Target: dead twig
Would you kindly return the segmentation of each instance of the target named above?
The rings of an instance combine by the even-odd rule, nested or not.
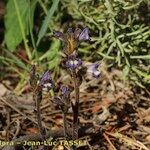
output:
[[[104,137],[110,145],[111,146],[111,150],[117,150],[110,140],[108,136],[104,133],[103,134]]]
[[[122,134],[117,132],[115,133],[111,133],[105,132],[106,134],[116,138],[120,140],[120,141],[126,145],[134,148],[138,148],[142,150],[142,149],[145,150],[149,150],[144,144],[137,140],[135,140]]]
[[[0,98],[0,100],[2,100],[6,105],[10,107],[21,115],[26,118],[32,122],[34,122],[36,124],[38,123],[35,121],[36,120],[28,116],[22,112],[12,104],[10,103],[12,102],[9,102],[3,98]],[[48,129],[50,128],[44,124],[43,125],[44,127]]]

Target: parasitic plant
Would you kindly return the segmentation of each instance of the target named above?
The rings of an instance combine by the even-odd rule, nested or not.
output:
[[[51,78],[51,75],[49,70],[44,73],[40,79],[39,75],[36,72],[36,70],[35,65],[33,65],[30,72],[30,84],[32,88],[33,94],[33,100],[34,100],[36,104],[36,108],[37,114],[36,112],[37,118],[37,122],[40,133],[43,140],[44,140],[44,131],[42,125],[41,113],[40,108],[40,104],[42,100],[42,95],[43,91],[48,91],[46,92],[50,91],[53,87],[54,89],[54,84]]]
[[[62,112],[63,116],[63,124],[64,132],[64,136],[67,140],[68,135],[67,134],[67,120],[66,118],[69,107],[70,101],[70,95],[71,91],[69,87],[67,86],[61,86],[60,90],[60,94],[61,93],[59,97],[57,96],[54,97],[53,102],[59,106]]]
[[[78,56],[78,46],[79,46],[81,42],[90,40],[89,33],[89,29],[85,28],[82,30],[78,28],[73,31],[70,27],[65,35],[64,33],[63,33],[59,31],[55,31],[53,36],[58,39],[64,42],[64,47],[63,51],[66,56],[64,59],[65,68],[67,69],[71,77],[73,82],[73,86],[75,94],[75,100],[71,100],[70,97],[72,90],[68,85],[62,85],[59,90],[59,95],[54,92],[53,99],[53,103],[59,106],[62,112],[63,116],[63,118],[64,138],[68,138],[69,134],[67,131],[68,126],[67,125],[67,121],[66,117],[70,106],[71,104],[72,110],[73,121],[72,126],[72,139],[76,141],[79,137],[78,133],[79,125],[79,113],[80,107],[79,109],[80,92],[79,88],[82,81],[82,74],[81,72],[86,70],[86,72],[96,78],[100,77],[99,64],[98,62],[88,65],[83,65],[84,63]],[[37,75],[36,70],[34,65],[33,64],[30,74],[30,83],[33,89],[33,97],[36,103],[37,113],[37,117],[39,130],[43,139],[44,135],[41,120],[40,103],[42,99],[42,92],[45,91],[49,92],[50,90],[55,89],[55,86],[53,81],[51,77],[51,74],[49,70],[44,73],[41,78]]]
[[[79,73],[81,69],[83,67],[82,63],[83,64],[82,60],[78,57],[78,47],[81,42],[86,41],[90,41],[89,30],[88,28],[85,28],[82,30],[78,28],[73,32],[73,31],[70,27],[65,35],[64,33],[63,33],[59,31],[55,31],[53,36],[59,39],[64,42],[64,47],[63,52],[64,52],[66,56],[65,63],[66,68],[68,69],[71,76],[74,84],[75,98],[75,102],[71,101],[71,103],[73,114],[73,125],[72,139],[74,140],[78,139],[78,135],[79,121],[78,116],[79,118],[79,103],[80,93],[79,89],[80,83],[80,79],[81,75]],[[86,67],[87,69],[87,73],[93,74],[92,75],[93,77],[97,77],[96,78],[100,76],[100,73],[98,69],[99,65],[100,64],[96,63]]]

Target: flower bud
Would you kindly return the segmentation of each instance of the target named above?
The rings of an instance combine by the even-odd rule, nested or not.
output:
[[[68,86],[61,86],[60,90],[61,92],[62,97],[63,96],[67,96],[70,95],[70,91],[71,92]]]

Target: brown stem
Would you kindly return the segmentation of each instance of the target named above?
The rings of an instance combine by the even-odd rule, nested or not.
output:
[[[64,133],[64,137],[67,138],[67,126],[66,113],[63,113],[63,125]]]
[[[73,116],[73,132],[72,136],[73,140],[74,140],[78,139],[78,135],[79,121],[78,117],[79,115],[79,86],[77,76],[75,71],[73,72],[72,73],[73,80],[74,82],[75,96],[75,103],[73,104],[72,102]]]
[[[42,122],[41,116],[40,103],[42,99],[42,91],[38,89],[37,90],[34,95],[34,97],[36,104],[37,111],[36,116],[37,114],[37,120],[39,131],[41,135],[42,139],[44,137],[43,133]]]

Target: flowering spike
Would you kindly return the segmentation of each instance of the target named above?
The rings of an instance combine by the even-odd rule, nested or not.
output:
[[[78,28],[73,31],[72,28],[70,28],[66,31],[68,32],[65,34],[61,32],[57,31],[54,32],[54,37],[55,37],[61,40],[62,42],[63,40],[65,45],[64,49],[64,53],[68,56],[72,55],[73,53],[77,51],[78,45],[79,47],[80,42],[90,40],[89,34],[89,30],[90,29],[86,28],[82,30]]]

